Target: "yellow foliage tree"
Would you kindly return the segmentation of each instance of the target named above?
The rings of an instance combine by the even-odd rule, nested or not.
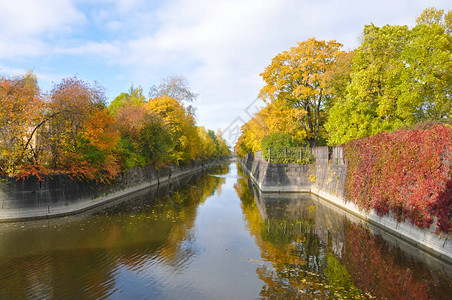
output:
[[[230,155],[229,147],[227,145],[226,141],[223,139],[221,130],[218,130],[216,137],[218,144],[218,156],[221,157],[226,157]]]
[[[213,140],[212,139],[208,134],[206,130],[203,126],[199,126],[201,127],[197,127],[198,135],[200,140],[199,151],[199,158],[202,159],[207,159],[212,157],[215,155],[216,147]]]
[[[254,115],[252,119],[241,127],[242,134],[238,140],[235,149],[237,155],[242,156],[250,152],[254,152],[261,149],[261,143],[264,138],[270,134],[276,132],[281,132],[289,134],[292,138],[294,144],[299,145],[303,144],[307,137],[307,133],[301,124],[301,120],[305,117],[307,111],[293,108],[285,102],[280,100],[275,100],[274,102],[268,103],[266,107]]]
[[[341,52],[339,50],[342,45],[333,40],[326,42],[317,40],[312,38],[303,42],[299,42],[297,46],[292,48],[288,51],[284,51],[273,58],[271,63],[261,75],[266,84],[261,90],[259,96],[265,101],[281,101],[290,106],[292,109],[301,111],[297,115],[305,114],[300,120],[300,124],[304,129],[311,146],[315,146],[320,136],[321,128],[325,120],[325,105],[331,97],[330,91],[327,87],[327,82],[325,72],[335,64],[338,56]]]
[[[145,108],[160,115],[169,128],[173,139],[174,149],[173,159],[176,163],[185,162],[196,159],[199,155],[199,138],[193,115],[186,110],[183,105],[175,99],[167,96],[159,97],[151,99],[146,103],[144,104]]]

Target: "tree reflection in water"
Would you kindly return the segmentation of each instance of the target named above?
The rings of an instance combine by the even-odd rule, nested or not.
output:
[[[264,283],[260,295],[262,299],[367,299],[371,298],[384,299],[449,299],[452,294],[451,279],[408,256],[401,250],[388,244],[382,237],[371,233],[367,225],[357,222],[333,211],[322,204],[322,200],[306,195],[285,195],[269,194],[263,195],[257,191],[249,180],[242,178],[237,181],[235,188],[242,202],[242,209],[248,227],[261,251],[263,261],[257,266],[256,273]]]
[[[153,264],[161,263],[172,272],[182,272],[191,257],[198,255],[199,250],[190,242],[198,205],[204,202],[207,197],[220,191],[219,187],[226,181],[223,177],[203,176],[192,179],[174,180],[172,186],[162,188],[157,192],[153,191],[136,199],[122,203],[92,215],[23,223],[0,224],[0,299],[48,298],[63,299],[72,298],[105,298],[118,292],[118,275],[124,272],[133,272],[134,276]],[[157,286],[145,291],[149,297],[156,297],[162,292]],[[216,174],[227,174],[230,170],[227,165],[217,169]]]

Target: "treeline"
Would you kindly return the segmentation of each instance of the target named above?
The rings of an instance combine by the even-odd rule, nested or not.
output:
[[[258,96],[268,104],[241,128],[241,135],[235,146],[236,153],[240,156],[262,148],[262,140],[276,131],[287,136],[282,139],[280,134],[275,136],[275,143],[286,140],[285,146],[312,146],[341,144],[353,139],[375,135],[380,132],[392,131],[405,127],[410,127],[418,123],[432,120],[441,123],[450,123],[452,116],[452,11],[445,12],[434,8],[428,8],[416,19],[417,25],[412,28],[407,26],[389,25],[379,27],[372,24],[365,26],[362,34],[360,47],[352,51],[341,50],[342,45],[335,41],[319,41],[313,38],[299,43],[294,47],[275,56],[261,75],[265,83]]]
[[[216,134],[211,130],[196,126],[193,107],[183,103],[192,101],[197,96],[189,90],[186,80],[182,77],[170,77],[157,86],[153,86],[147,99],[143,94],[143,89],[131,87],[129,91],[118,96],[108,106],[103,88],[96,84],[92,85],[75,77],[64,79],[47,94],[42,93],[38,86],[36,76],[30,72],[22,77],[12,78],[0,77],[0,175],[23,177],[55,173],[66,173],[76,178],[105,182],[113,179],[121,172],[136,166],[153,165],[157,168],[173,163],[179,164],[197,160],[229,156],[229,150],[220,132]]]

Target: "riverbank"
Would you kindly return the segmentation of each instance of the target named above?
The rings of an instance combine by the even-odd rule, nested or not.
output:
[[[95,209],[101,209],[106,206],[132,198],[184,177],[198,174],[222,164],[229,160],[210,160],[182,165],[174,165],[156,170],[152,166],[135,167],[121,175],[109,184],[100,184],[75,180],[64,174],[50,175],[44,176],[42,182],[35,177],[31,177],[26,180],[16,180],[12,178],[2,178],[0,182],[0,222],[12,222],[26,220],[54,218],[67,216],[81,213]]]
[[[248,174],[255,185],[263,192],[276,192],[280,193],[289,192],[303,192],[313,194],[335,205],[361,219],[422,250],[435,257],[452,263],[452,236],[443,234],[439,237],[435,232],[435,226],[424,230],[419,228],[407,221],[399,222],[389,214],[385,216],[380,217],[373,211],[366,212],[361,210],[353,203],[345,198],[345,182],[346,166],[340,165],[317,164],[308,166],[303,166],[295,164],[284,164],[268,163],[259,159],[255,159],[254,154],[250,154],[239,161],[247,175]],[[293,182],[303,182],[302,186],[296,189],[292,189]]]

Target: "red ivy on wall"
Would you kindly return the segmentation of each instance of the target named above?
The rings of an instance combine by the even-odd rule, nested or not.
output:
[[[452,224],[452,127],[444,125],[434,125],[427,129],[401,130],[391,133],[381,133],[374,136],[350,141],[344,145],[344,154],[347,166],[346,185],[347,197],[361,208],[368,209],[374,209],[378,215],[386,215],[390,210],[398,221],[409,219],[412,223],[421,228],[429,228],[436,216],[437,232],[450,232]]]

